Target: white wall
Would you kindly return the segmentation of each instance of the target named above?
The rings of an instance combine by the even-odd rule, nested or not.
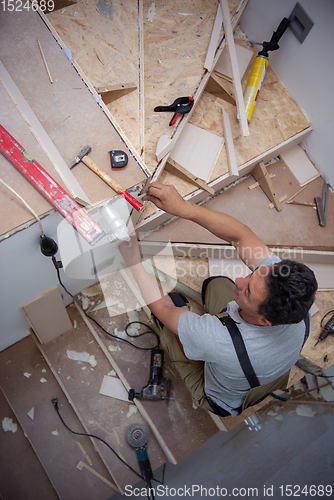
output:
[[[334,85],[334,57],[333,53],[334,45],[334,0],[299,0],[299,2],[315,24],[302,44],[297,39],[289,28],[282,37],[279,43],[280,49],[269,53],[269,64],[294,99],[303,110],[314,129],[301,144],[326,180],[334,187],[334,97],[333,93]],[[250,0],[242,16],[240,25],[251,40],[258,42],[269,41],[280,22],[285,17],[289,17],[297,0]]]
[[[21,310],[20,306],[58,285],[57,273],[50,257],[45,257],[40,250],[40,234],[39,227],[36,223],[28,228],[17,233],[0,243],[0,265],[1,287],[0,314],[0,351],[22,339],[28,335],[30,326]],[[57,227],[63,218],[58,212],[43,218],[42,223],[44,233],[57,241]],[[97,280],[74,280],[66,276],[60,271],[62,280],[67,289],[74,295]],[[64,298],[64,302],[67,306],[72,300],[60,286],[61,292]],[[60,260],[59,251],[55,257]]]

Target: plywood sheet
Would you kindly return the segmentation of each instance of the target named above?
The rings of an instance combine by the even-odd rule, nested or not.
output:
[[[72,330],[73,326],[69,318],[58,287],[57,286],[23,305],[21,307],[31,326],[38,337],[41,343],[47,343],[55,338]]]
[[[253,51],[248,49],[237,43],[235,43],[235,46],[238,64],[240,75],[241,81],[243,77],[253,56]],[[220,56],[215,66],[214,70],[218,72],[226,77],[231,80],[233,79],[232,71],[228,49],[225,47]]]
[[[36,12],[24,10],[20,12],[3,12],[0,19],[0,57],[3,64],[65,161],[68,166],[83,146],[89,144],[92,148],[91,157],[98,165],[127,189],[142,181],[147,177],[117,132],[69,61],[40,17]],[[84,165],[79,163],[72,172],[93,204],[115,196],[115,192]],[[2,103],[0,114],[1,122],[7,129],[22,145],[31,157],[36,149],[35,142],[30,152],[30,143],[24,142],[27,135],[23,124],[16,130],[16,121],[11,120],[12,112],[11,100],[5,99]],[[108,151],[112,149],[122,149],[128,152],[129,163],[125,171],[112,173]],[[37,42],[37,36],[43,46],[43,50],[55,83],[50,83]],[[5,172],[10,181],[14,168],[10,166]],[[15,228],[25,221],[18,217],[14,220]],[[1,157],[1,168],[9,162]],[[15,181],[10,183],[15,190]],[[1,193],[6,188],[1,187]],[[40,163],[44,166],[44,161]]]
[[[99,393],[104,376],[108,374],[112,368],[99,346],[93,338],[74,306],[68,306],[68,312],[72,321],[77,326],[69,333],[41,346],[47,360],[86,431],[103,439],[130,465],[139,472],[137,457],[133,450],[128,444],[126,438],[127,429],[134,423],[145,423],[139,413],[129,413],[131,403],[108,397]],[[140,479],[132,472],[102,443],[95,440],[95,446],[99,454],[118,488],[123,492],[127,484],[134,484]],[[148,451],[151,461],[152,467],[156,468],[167,460],[155,438],[151,432],[148,444]],[[72,359],[80,355],[86,351],[90,357],[88,362]],[[68,351],[80,354],[77,356],[71,355]]]
[[[299,145],[285,152],[280,155],[281,159],[285,162],[301,186],[303,186],[315,178],[320,176],[320,173],[315,167],[308,157],[306,153]]]
[[[188,123],[184,128],[180,137],[170,153],[170,157],[194,175],[205,181],[209,179],[211,171],[219,154],[224,142],[223,138],[206,130]]]
[[[102,499],[106,500],[114,493],[112,489],[90,474],[84,474],[75,467],[80,460],[86,460],[81,449],[85,450],[92,463],[92,467],[102,475],[108,478],[108,473],[88,437],[71,435],[61,422],[51,402],[52,397],[59,397],[59,406],[62,416],[69,427],[78,432],[85,432],[83,429],[46,363],[35,344],[31,336],[29,336],[4,351],[0,352],[0,381],[1,387],[15,414],[60,498],[64,500],[69,500],[73,498],[73,490],[82,499],[90,500],[97,495]],[[34,421],[26,414],[34,407]]]

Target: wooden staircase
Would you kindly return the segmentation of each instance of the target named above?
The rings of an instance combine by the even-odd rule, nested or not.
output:
[[[62,423],[51,400],[58,397],[59,411],[67,426],[77,433],[94,435],[106,441],[124,461],[140,474],[140,470],[134,449],[127,443],[126,434],[128,428],[135,423],[142,423],[149,429],[148,454],[153,471],[167,461],[177,463],[220,430],[207,411],[193,409],[190,395],[169,359],[165,355],[164,376],[171,379],[171,398],[169,402],[135,400],[136,405],[130,402],[102,395],[99,391],[104,376],[112,373],[121,379],[127,391],[131,386],[138,392],[149,380],[150,351],[139,350],[126,343],[111,338],[90,320],[82,316],[73,304],[66,308],[73,328],[50,341],[43,343],[41,332],[36,335],[33,329],[28,337],[0,353],[0,383],[4,396],[29,442],[54,490],[54,494],[63,500],[72,499],[74,490],[77,498],[86,499],[97,498],[108,499],[117,491],[124,493],[126,485],[134,485],[141,479],[122,463],[106,445],[94,438],[71,433]],[[110,317],[107,308],[89,314],[112,333],[117,328],[118,332],[124,331],[129,319],[127,314]],[[87,352],[94,363],[76,361],[68,357],[68,351]],[[151,334],[132,342],[145,347],[153,347],[155,340]],[[150,323],[147,317],[142,309],[137,313],[140,321]],[[0,482],[0,499],[4,487]],[[28,483],[33,478],[27,476]],[[3,500],[11,499],[3,495]]]

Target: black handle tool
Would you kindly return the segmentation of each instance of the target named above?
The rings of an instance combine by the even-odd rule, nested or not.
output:
[[[179,97],[171,105],[165,106],[158,106],[154,108],[154,112],[163,112],[174,111],[174,114],[169,124],[170,127],[175,124],[177,118],[183,114],[188,113],[191,109],[194,103],[193,97]]]

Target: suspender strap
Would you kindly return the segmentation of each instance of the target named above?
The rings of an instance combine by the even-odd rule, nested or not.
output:
[[[304,317],[305,327],[305,335],[303,345],[304,346],[309,336],[310,330],[310,320],[308,312],[305,318]]]
[[[223,325],[227,327],[233,343],[238,359],[245,376],[250,384],[251,388],[253,388],[261,385],[255,373],[249,358],[243,339],[241,335],[240,331],[235,322],[230,316],[226,315],[227,316],[220,317],[219,319]],[[304,319],[305,325],[305,335],[303,345],[303,347],[309,336],[310,330],[310,321],[308,313]]]
[[[222,324],[227,327],[231,337],[234,347],[242,369],[252,389],[253,388],[261,385],[254,371],[247,352],[244,342],[238,327],[232,318],[228,317],[219,318]]]

